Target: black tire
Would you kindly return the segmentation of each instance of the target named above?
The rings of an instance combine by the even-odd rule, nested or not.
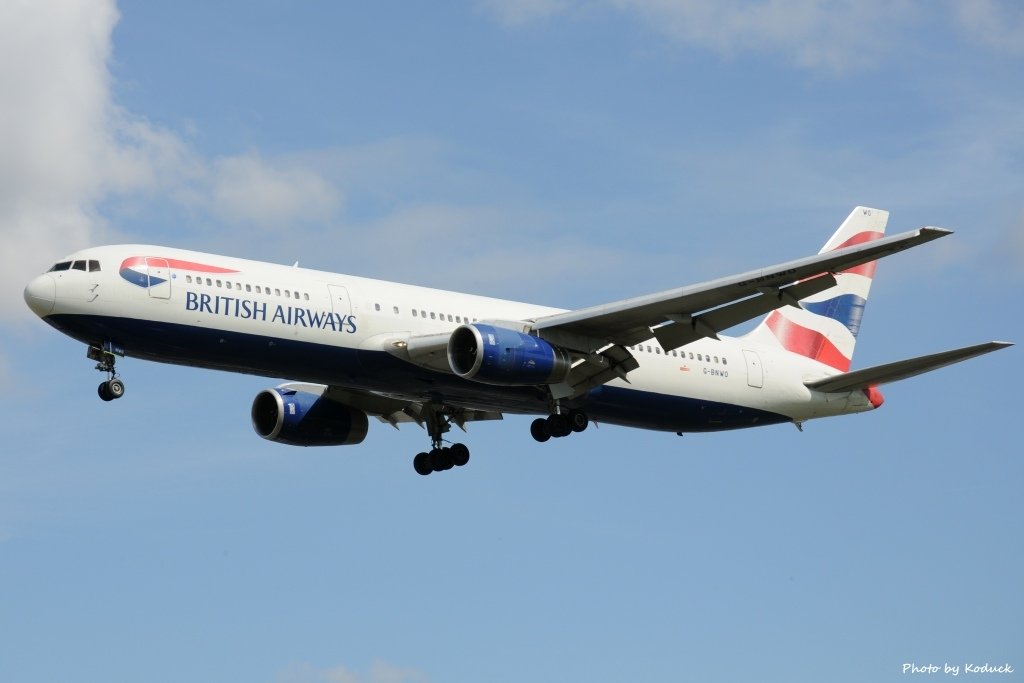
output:
[[[467,464],[470,458],[470,451],[464,444],[456,443],[449,449],[455,466],[461,467]]]
[[[589,424],[589,419],[586,413],[581,410],[572,410],[568,415],[572,432],[579,433],[585,431]]]
[[[436,448],[431,450],[430,456],[434,472],[440,472],[445,471],[455,466],[451,456],[450,449],[446,448]]]
[[[112,399],[119,399],[124,395],[125,389],[125,384],[119,379],[115,378],[106,382],[108,392]]]
[[[114,397],[110,394],[108,384],[107,382],[101,382],[98,387],[98,394],[101,399],[106,402],[112,401]]]
[[[547,417],[547,428],[552,437],[561,438],[569,435],[572,431],[571,425],[568,416],[564,414],[555,414]]]
[[[418,474],[426,476],[432,473],[433,469],[429,453],[421,452],[414,457],[413,464],[415,470]]]
[[[552,437],[548,429],[548,424],[546,418],[536,418],[531,424],[530,430],[532,435],[535,440],[542,443],[547,441]]]

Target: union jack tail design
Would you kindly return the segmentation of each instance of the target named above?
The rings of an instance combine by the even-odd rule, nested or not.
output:
[[[791,352],[808,357],[843,372],[849,371],[861,322],[877,262],[871,262],[836,274],[836,286],[800,301],[801,308],[786,306],[771,313],[746,337],[769,343],[776,343]],[[889,213],[886,211],[857,206],[820,251],[822,253],[879,239],[883,237]]]

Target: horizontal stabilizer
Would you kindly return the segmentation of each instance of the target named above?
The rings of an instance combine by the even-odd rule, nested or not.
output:
[[[994,341],[986,343],[876,366],[805,383],[811,389],[827,393],[844,392],[867,388],[908,378],[1013,345],[1009,342]]]
[[[987,342],[985,343],[906,359],[845,374],[805,383],[808,388],[831,393],[861,389],[897,381],[943,368],[960,361],[1013,345],[1011,342]]]

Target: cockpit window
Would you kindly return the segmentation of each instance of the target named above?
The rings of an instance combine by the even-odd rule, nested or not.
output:
[[[58,262],[51,268],[49,272],[61,271],[65,271],[70,269],[71,265],[71,261],[66,261],[64,262]]]
[[[98,260],[88,260],[88,272],[100,272],[101,268],[100,269],[100,264]]]
[[[72,268],[74,270],[86,271],[87,265],[86,261],[81,260],[77,261],[73,261]]]

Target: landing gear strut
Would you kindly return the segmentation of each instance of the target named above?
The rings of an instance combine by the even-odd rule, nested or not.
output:
[[[446,471],[456,466],[461,467],[468,463],[470,456],[469,448],[460,443],[454,443],[449,447],[444,445],[443,435],[450,430],[451,420],[445,413],[443,404],[429,404],[424,416],[428,433],[431,439],[432,446],[430,452],[421,452],[414,457],[413,464],[415,470],[418,474],[426,476],[434,472]]]
[[[125,390],[125,386],[122,380],[118,378],[115,368],[116,358],[124,355],[123,349],[111,343],[104,343],[102,347],[94,346],[88,346],[87,357],[92,360],[97,361],[96,369],[107,374],[109,378],[98,385],[98,394],[101,399],[108,402],[123,397]]]
[[[589,419],[585,412],[576,408],[567,412],[556,412],[545,418],[537,418],[532,422],[530,430],[534,439],[539,442],[547,442],[551,437],[559,438],[567,436],[572,433],[578,433],[586,430],[589,424]]]

